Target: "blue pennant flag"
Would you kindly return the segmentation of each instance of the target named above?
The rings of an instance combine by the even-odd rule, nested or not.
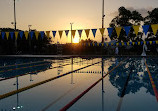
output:
[[[41,35],[42,40],[43,39],[45,34],[44,31],[41,31],[40,33]]]
[[[136,45],[138,45],[138,42],[135,42]]]
[[[2,40],[3,38],[4,40],[5,32],[1,32],[2,36]]]
[[[157,42],[153,41],[153,45],[154,44]]]
[[[95,39],[97,29],[91,29],[94,37]]]
[[[34,32],[32,31],[30,32],[31,40],[33,38]]]
[[[146,25],[142,26],[142,27],[145,34],[146,35],[148,31],[150,26],[149,25]]]
[[[128,43],[124,42],[124,45],[127,46],[127,44]]]
[[[126,26],[124,27],[127,37],[128,37],[131,27],[132,26]]]
[[[65,33],[68,38],[69,30],[65,30]]]
[[[141,45],[145,44],[143,43],[145,42],[141,41]]]
[[[122,46],[122,43],[120,41],[119,45]]]
[[[52,31],[53,35],[54,39],[56,35],[56,31]]]
[[[13,39],[14,33],[15,32],[10,32],[11,39]]]
[[[129,42],[130,45],[132,45],[132,42]]]
[[[113,30],[113,28],[107,28],[109,36],[110,37],[111,37]]]
[[[22,39],[24,32],[22,31],[19,32],[21,39]]]
[[[78,30],[79,36],[81,39],[82,31],[84,30]]]
[[[147,46],[149,43],[149,41],[146,41]]]

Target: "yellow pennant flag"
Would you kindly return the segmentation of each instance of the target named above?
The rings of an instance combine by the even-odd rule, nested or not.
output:
[[[135,42],[132,42],[133,45],[135,45]]]
[[[99,43],[96,44],[99,46]]]
[[[152,44],[152,41],[149,41],[150,44]]]
[[[124,42],[122,42],[122,46],[124,46]]]
[[[115,27],[116,32],[118,37],[119,38],[122,27]]]
[[[1,37],[1,33],[0,31],[0,35]]]
[[[90,46],[90,43],[87,44]]]
[[[100,28],[100,32],[102,36],[103,36],[105,29],[106,28]]]
[[[140,45],[140,42],[138,42],[138,45]]]
[[[16,40],[17,40],[19,32],[18,33],[16,30],[15,35]]]
[[[152,25],[151,26],[154,34],[155,36],[158,30],[158,24],[154,24]]]
[[[35,31],[36,40],[38,40],[39,32],[40,31]]]
[[[8,41],[9,36],[9,32],[6,32],[6,37]]]
[[[61,39],[63,31],[58,31],[59,33],[60,39]]]
[[[156,44],[158,44],[158,40],[157,39]]]
[[[119,44],[120,43],[116,43],[117,47]]]
[[[144,44],[146,44],[146,41],[144,41]]]
[[[133,28],[137,37],[138,34],[140,25],[135,25],[137,26],[133,26]]]
[[[46,31],[47,38],[49,38],[50,32],[51,31]]]
[[[75,36],[76,30],[72,30],[71,32],[73,39]]]
[[[128,47],[129,46],[129,42],[127,42]]]
[[[24,34],[27,41],[28,38],[28,33],[29,35],[28,31],[25,31]]]
[[[110,43],[106,43],[107,47],[109,44]]]
[[[85,29],[85,32],[88,39],[89,35],[90,29]]]

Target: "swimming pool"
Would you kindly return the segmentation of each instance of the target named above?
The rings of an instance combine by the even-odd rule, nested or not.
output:
[[[157,66],[158,64],[158,58],[117,58],[112,57],[108,58],[107,57],[97,58],[93,57],[89,58],[84,57],[78,57],[74,58],[55,58],[57,59],[49,58],[1,58],[0,67],[0,93],[1,97],[0,104],[0,111],[57,111],[61,109],[102,77],[105,76],[105,78],[103,79],[85,94],[70,107],[67,111],[150,111],[157,111],[158,109],[157,93],[158,87],[158,70]],[[111,72],[107,74],[110,70]],[[18,90],[19,92],[15,92]],[[9,96],[6,94],[10,94]]]

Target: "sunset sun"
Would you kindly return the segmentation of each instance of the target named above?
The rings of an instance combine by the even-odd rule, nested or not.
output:
[[[73,43],[79,43],[79,37],[75,37],[73,40]]]

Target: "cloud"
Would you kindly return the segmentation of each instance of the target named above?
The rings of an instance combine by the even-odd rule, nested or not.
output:
[[[128,7],[124,7],[127,9],[131,11],[137,10],[135,11],[137,11],[141,14],[142,14],[143,17],[147,16],[148,13],[147,12],[152,10],[155,9],[151,7],[145,8],[140,8]],[[118,15],[118,11],[115,11],[109,14],[111,16],[117,16]]]

